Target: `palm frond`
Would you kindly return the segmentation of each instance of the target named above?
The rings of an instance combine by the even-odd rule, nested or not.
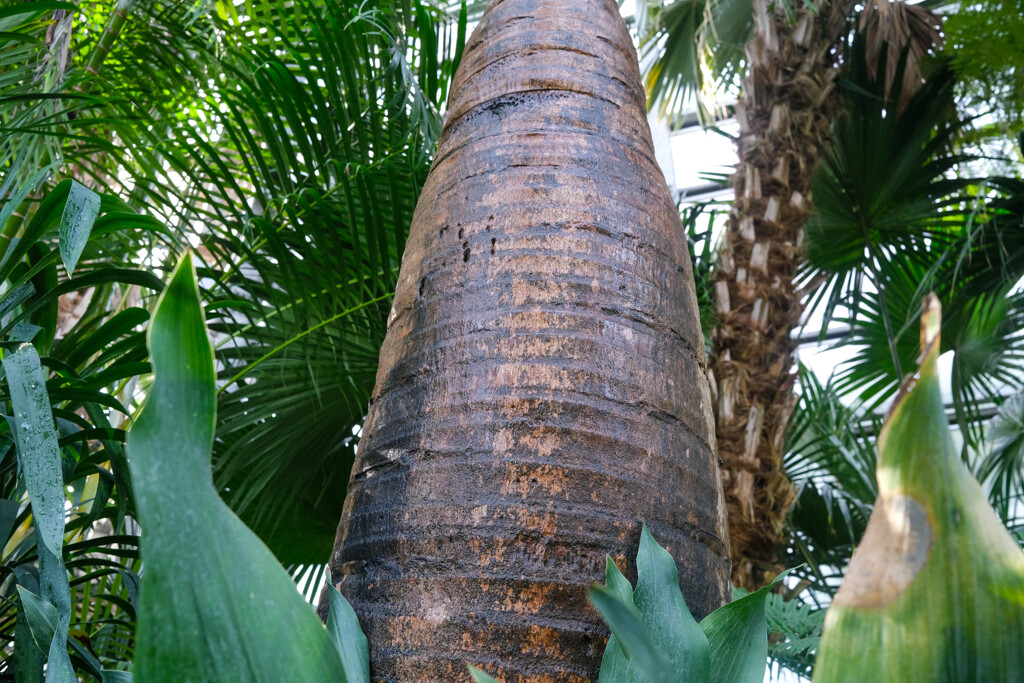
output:
[[[869,279],[879,280],[879,271],[894,259],[930,265],[936,261],[935,253],[952,244],[964,230],[970,180],[952,173],[966,158],[956,154],[954,145],[961,125],[955,114],[952,97],[955,79],[948,67],[939,67],[898,114],[902,77],[907,58],[905,51],[900,60],[898,86],[885,93],[886,57],[883,53],[875,70],[867,66],[865,38],[855,40],[841,80],[844,96],[845,112],[836,125],[832,145],[826,152],[815,176],[813,189],[816,212],[806,227],[807,263],[798,276],[803,283],[822,281],[808,307],[823,306],[823,332],[841,305],[855,311]]]
[[[680,0],[667,5],[648,3],[648,18],[643,29],[640,48],[641,62],[646,65],[645,85],[650,109],[657,108],[661,116],[681,110],[684,103],[694,98],[704,120],[711,120],[708,105],[712,106],[717,92],[735,89],[744,59],[743,48],[753,32],[753,7],[750,0]]]
[[[1024,395],[1018,395],[1003,404],[989,426],[989,432],[987,440],[990,449],[980,460],[976,475],[990,490],[990,499],[1002,518],[1009,522],[1015,511],[1013,506],[1018,506],[1024,498]]]
[[[440,127],[439,112],[465,31],[466,14],[451,18],[432,4],[400,1],[349,6],[302,4],[301,17],[277,12],[269,24],[243,19],[252,39],[236,30],[218,48],[218,66],[232,88],[213,87],[195,101],[187,119],[165,118],[157,108],[137,122],[124,118],[118,133],[131,142],[123,157],[124,167],[135,176],[134,198],[165,212],[180,234],[200,240],[211,327],[219,336],[217,356],[221,365],[220,418],[214,457],[216,478],[227,500],[287,564],[323,563],[329,553],[362,418],[375,378],[378,351],[384,332],[406,232]],[[188,77],[198,82],[209,61],[205,56],[178,67],[201,70]]]

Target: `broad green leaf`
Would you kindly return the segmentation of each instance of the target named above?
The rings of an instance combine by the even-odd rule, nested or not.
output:
[[[252,681],[336,681],[342,668],[338,652],[313,610],[296,591],[294,583],[263,543],[226,507],[213,487],[210,458],[216,420],[215,371],[191,255],[184,255],[159,300],[147,334],[155,375],[149,399],[128,437],[128,452],[140,522],[144,530],[141,549],[146,568],[140,587],[135,670],[141,681],[241,680]]]
[[[74,270],[89,238],[91,231],[99,212],[101,201],[99,195],[72,179],[70,189],[60,223],[59,242],[60,254],[69,277]]]
[[[619,597],[621,601],[630,606],[634,606],[633,599],[633,587],[621,572],[610,556],[606,556],[606,586]]]
[[[599,679],[603,683],[631,683],[641,680],[636,670],[630,663],[613,632],[609,639],[602,658]],[[622,603],[636,610],[633,601],[633,587],[622,574],[609,555],[606,559],[606,586]]]
[[[19,585],[17,589],[21,603],[20,605],[25,614],[33,641],[42,653],[48,652],[51,643],[59,620],[57,609],[51,604],[31,591]]]
[[[480,669],[470,665],[468,668],[474,683],[498,683],[495,679]]]
[[[337,648],[342,664],[342,683],[369,683],[369,647],[367,639],[360,626],[357,616],[349,603],[334,586],[330,586],[328,590],[329,604],[327,629]]]
[[[758,590],[721,607],[704,619],[700,624],[708,639],[710,650],[710,683],[760,683],[764,680],[768,651],[765,602],[772,589],[789,572],[783,572],[768,585]]]
[[[20,507],[19,501],[11,499],[0,499],[0,546],[5,545],[15,525]]]
[[[18,236],[2,247],[3,257],[0,261],[0,280],[7,280],[19,265],[26,254],[51,230],[58,225],[66,206],[73,181],[67,178],[47,193],[36,206],[31,218]]]
[[[691,614],[681,593],[677,568],[672,556],[655,541],[649,530],[644,524],[637,559],[638,582],[633,594],[633,601],[644,623],[650,631],[657,649],[671,659],[675,680],[704,681],[709,672],[709,648],[706,636]]]
[[[29,614],[27,610],[19,609],[16,616],[16,621],[14,634],[15,638],[13,646],[13,662],[16,674],[15,683],[43,683],[44,676],[45,651],[41,650],[35,641],[29,621]],[[21,586],[19,578],[19,591]]]
[[[102,683],[133,683],[133,673],[126,671],[104,669],[102,672]]]
[[[26,588],[19,585],[18,591],[21,602],[21,607],[24,611],[33,642],[42,654],[52,650],[54,639],[61,625],[61,620],[56,607]],[[97,676],[101,676],[101,666],[98,660],[84,647],[73,638],[68,637],[67,642],[75,649],[76,653],[82,660],[89,671]],[[71,671],[72,680],[77,680]]]
[[[40,13],[45,11],[64,10],[75,12],[79,9],[74,3],[54,0],[35,0],[37,1],[17,4],[8,7],[0,8],[0,17],[13,16],[32,13]]]
[[[609,556],[606,560],[606,587],[593,587],[589,593],[591,601],[607,622],[612,632],[602,660],[599,680],[603,683],[642,683],[646,681],[706,681],[709,674],[710,656],[707,636],[691,615],[680,590],[677,567],[670,554],[656,542],[645,525],[642,531],[637,557],[638,583],[634,591]]]
[[[1024,552],[1003,526],[980,488],[958,456],[944,411],[937,370],[941,316],[937,298],[927,296],[922,317],[922,364],[918,374],[903,383],[880,436],[877,470],[879,494],[866,531],[826,617],[814,674],[815,681],[1024,681]]]
[[[655,636],[634,609],[620,599],[617,593],[604,587],[594,585],[589,592],[590,600],[604,618],[629,662],[642,677],[627,680],[648,680],[654,683],[670,683],[687,679],[681,677],[679,670],[670,659],[671,654],[660,649]],[[602,683],[609,683],[602,678]],[[692,678],[696,681],[703,679]]]
[[[35,338],[42,329],[40,326],[23,321],[13,325],[10,335],[10,341],[16,342],[29,343]]]
[[[76,681],[66,646],[71,610],[70,588],[63,560],[64,510],[65,494],[58,439],[44,375],[37,352],[30,344],[23,344],[15,351],[5,356],[2,361],[10,392],[14,416],[10,425],[16,439],[22,474],[32,507],[38,545],[41,598],[55,607],[58,618],[49,647],[46,675],[46,682]]]

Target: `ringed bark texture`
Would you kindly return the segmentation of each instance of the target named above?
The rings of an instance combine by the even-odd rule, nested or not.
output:
[[[630,573],[643,521],[677,559],[685,598],[698,619],[726,601],[729,584],[728,548],[703,345],[685,236],[653,151],[635,50],[614,0],[506,0],[493,2],[469,41],[454,81],[440,146],[414,216],[375,386],[332,559],[332,581],[352,603],[369,637],[374,681],[467,681],[466,663],[482,666],[500,681],[595,681],[607,632],[586,598],[586,587],[602,578],[606,553]]]

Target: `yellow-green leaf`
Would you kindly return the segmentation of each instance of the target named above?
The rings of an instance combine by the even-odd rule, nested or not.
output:
[[[922,363],[918,375],[904,382],[879,438],[878,480],[879,495],[866,532],[848,568],[845,580],[827,614],[813,680],[832,683],[847,681],[1024,681],[1024,553],[1006,530],[956,453],[942,404],[936,367],[939,350],[938,333],[941,315],[937,299],[928,296],[922,318]]]

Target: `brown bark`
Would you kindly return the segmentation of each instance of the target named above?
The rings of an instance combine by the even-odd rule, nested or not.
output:
[[[698,619],[726,601],[729,589],[726,533],[696,300],[684,233],[653,152],[635,50],[613,0],[505,0],[492,3],[470,40],[454,82],[442,139],[413,220],[374,391],[331,563],[333,582],[352,603],[369,637],[374,680],[467,680],[466,663],[480,665],[501,681],[580,681],[595,680],[607,632],[586,598],[586,587],[602,579],[606,553],[635,576],[633,563],[642,520],[677,559],[685,598]]]
[[[733,179],[735,197],[714,278],[714,294],[719,323],[712,336],[711,375],[716,407],[717,432],[728,511],[733,584],[752,590],[766,584],[780,571],[775,554],[784,541],[783,523],[796,495],[782,468],[785,429],[795,400],[792,390],[795,343],[791,336],[802,312],[801,297],[792,280],[803,257],[801,245],[811,199],[811,179],[826,142],[828,126],[834,114],[835,47],[841,32],[848,3],[834,2],[820,15],[803,6],[791,24],[778,4],[770,9],[766,0],[754,0],[755,35],[745,48],[749,66],[735,114],[740,126],[738,167]]]

